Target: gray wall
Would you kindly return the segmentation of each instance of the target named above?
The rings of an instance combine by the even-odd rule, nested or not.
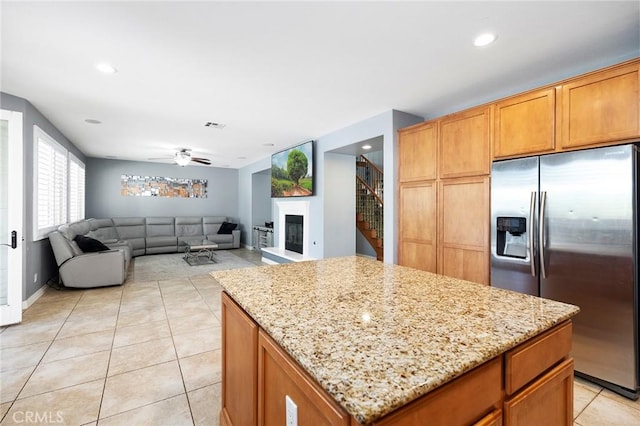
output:
[[[34,199],[33,195],[35,190],[33,177],[34,171],[34,153],[33,126],[37,125],[44,131],[86,164],[86,156],[77,148],[45,117],[30,103],[26,100],[12,95],[0,92],[0,108],[22,112],[23,116],[24,173],[23,222],[23,228],[20,234],[25,239],[22,246],[23,252],[23,290],[22,301],[27,300],[49,280],[57,275],[57,266],[48,239],[33,241],[33,220],[34,212],[33,205]]]
[[[252,245],[252,234],[250,225],[261,223],[253,218],[254,212],[252,206],[254,195],[258,198],[262,198],[264,194],[256,194],[261,190],[260,184],[254,189],[253,182],[253,175],[262,173],[266,170],[270,170],[271,164],[271,157],[269,156],[238,170],[239,198],[238,203],[240,222],[246,225],[247,229],[243,230],[241,237],[242,244],[248,245]],[[270,195],[270,177],[269,184],[266,195],[269,199],[268,206],[273,211]],[[270,217],[274,217],[271,212]],[[264,216],[260,213],[260,217]]]
[[[271,189],[271,173],[270,168],[264,171],[252,174],[252,201],[251,208],[252,220],[251,225],[258,225],[263,226],[265,222],[269,222],[273,220],[272,211],[272,206],[270,193]],[[248,233],[249,240],[247,243],[253,244],[252,237],[252,232]]]
[[[220,168],[205,166],[190,166],[182,167],[172,164],[93,158],[88,158],[86,174],[86,217],[104,218],[109,217],[146,216],[226,216],[234,221],[238,221],[238,171],[234,169]],[[207,198],[146,197],[124,196],[120,193],[122,174],[182,178],[207,179]]]
[[[325,224],[324,243],[324,257],[332,257],[352,255],[356,253],[356,235],[357,231],[355,218],[356,202],[355,182],[356,164],[355,156],[331,153],[325,153],[324,217]]]

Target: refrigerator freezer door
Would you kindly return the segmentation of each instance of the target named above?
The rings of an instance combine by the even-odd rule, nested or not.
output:
[[[540,191],[546,194],[546,208],[540,210],[542,228],[541,247],[546,277],[540,279],[540,296],[577,305],[582,310],[573,320],[574,339],[573,350],[576,371],[610,382],[628,389],[636,389],[638,373],[634,336],[634,167],[632,146],[614,147],[550,155],[540,157]]]
[[[537,229],[536,218],[538,187],[538,157],[494,162],[492,168],[491,199],[491,286],[502,288],[538,296],[538,284],[536,258],[532,253],[532,244],[536,239],[531,238]],[[521,224],[524,218],[524,232],[516,226],[510,227],[510,223]]]

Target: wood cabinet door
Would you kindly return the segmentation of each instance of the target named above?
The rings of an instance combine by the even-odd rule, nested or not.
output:
[[[573,359],[567,359],[512,398],[504,403],[504,426],[531,425],[564,425],[569,426],[573,424]]]
[[[399,194],[399,237],[398,264],[436,273],[436,246],[437,242],[436,225],[436,216],[437,186],[435,181],[401,184]]]
[[[554,87],[529,93],[500,101],[495,105],[493,151],[494,158],[514,157],[549,152],[555,150],[555,119],[556,91]]]
[[[305,371],[265,333],[261,330],[259,334],[258,424],[266,426],[279,426],[287,424],[286,419],[286,398],[289,397],[297,407],[297,425],[336,425],[349,426],[351,418]],[[245,423],[236,423],[240,425]]]
[[[564,84],[561,89],[560,109],[561,147],[565,149],[602,144],[640,137],[640,97],[639,90],[640,82],[639,63],[633,63],[582,77]]]
[[[448,179],[441,181],[438,190],[439,205],[438,214],[438,273],[453,277],[489,285],[489,258],[490,248],[489,231],[490,219],[489,176],[473,178]]]
[[[222,409],[220,415],[220,424],[229,426],[234,425],[257,425],[257,394],[258,372],[258,325],[223,291],[222,296]]]
[[[407,182],[421,180],[431,180],[436,179],[436,168],[437,124],[434,122],[427,122],[399,131],[398,152],[399,159],[398,168],[399,182]]]
[[[485,175],[489,174],[491,162],[490,153],[491,107],[484,106],[448,116],[440,120],[439,133],[439,177],[444,178]]]

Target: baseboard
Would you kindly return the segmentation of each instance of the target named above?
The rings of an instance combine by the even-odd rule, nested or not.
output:
[[[26,300],[22,302],[22,309],[25,310],[31,306],[34,303],[43,295],[46,290],[47,286],[45,283],[42,287],[41,287]]]

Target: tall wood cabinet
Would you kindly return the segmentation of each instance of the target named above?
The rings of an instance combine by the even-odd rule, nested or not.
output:
[[[399,198],[399,264],[485,284],[489,284],[488,255],[488,234],[489,212],[488,199],[491,153],[490,149],[491,111],[490,107],[481,107],[454,114],[402,130],[399,135],[399,175],[400,179]],[[430,153],[419,159],[414,158],[417,152],[415,145],[418,141],[430,145],[422,151]],[[429,174],[411,168],[426,165]]]
[[[623,143],[640,140],[640,58],[513,96],[406,128],[399,131],[399,223],[398,264],[486,284],[490,284],[490,181],[491,161]]]

